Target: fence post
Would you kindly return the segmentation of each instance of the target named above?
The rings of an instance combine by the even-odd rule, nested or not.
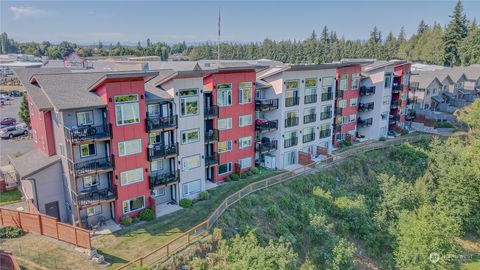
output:
[[[187,242],[190,243],[190,233],[187,233]]]
[[[41,235],[43,235],[43,226],[42,222],[41,217],[40,215],[37,215],[39,224],[40,234]]]
[[[140,260],[140,266],[143,266],[143,257],[141,257]]]
[[[169,251],[169,247],[170,243],[166,245],[167,253],[167,257],[168,257],[170,252]]]
[[[0,225],[4,226],[2,225],[4,225],[3,218],[3,213],[1,208],[0,210]]]
[[[20,215],[20,212],[17,212],[18,219],[18,223],[21,229],[22,228],[23,229]]]

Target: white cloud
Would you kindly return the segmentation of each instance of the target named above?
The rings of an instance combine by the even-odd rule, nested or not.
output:
[[[32,7],[12,6],[10,8],[11,11],[14,15],[14,19],[16,20],[27,17],[41,17],[50,15],[51,13],[45,10],[37,8]]]

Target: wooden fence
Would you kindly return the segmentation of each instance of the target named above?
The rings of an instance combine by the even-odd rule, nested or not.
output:
[[[64,223],[58,222],[56,218],[39,213],[38,211],[31,201],[29,201],[29,212],[26,212],[0,208],[0,226],[13,226],[22,228],[24,231],[39,234],[54,238],[58,240],[73,244],[83,248],[90,249],[91,247],[90,231]]]
[[[172,255],[205,236],[215,223],[227,209],[242,199],[250,194],[285,182],[291,180],[297,179],[301,176],[312,174],[324,169],[329,168],[340,163],[346,158],[362,153],[385,148],[394,145],[398,145],[407,142],[413,143],[432,136],[428,134],[422,134],[397,138],[387,141],[381,141],[352,148],[322,161],[309,164],[295,170],[290,171],[256,182],[250,184],[226,198],[213,212],[207,219],[164,245],[143,256],[133,260],[117,268],[117,270],[127,269],[137,265],[151,267],[167,259]]]

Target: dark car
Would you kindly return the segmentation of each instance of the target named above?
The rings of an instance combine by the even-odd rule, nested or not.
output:
[[[0,125],[3,126],[11,126],[16,124],[17,122],[15,118],[8,117],[6,118],[5,118],[0,121]]]

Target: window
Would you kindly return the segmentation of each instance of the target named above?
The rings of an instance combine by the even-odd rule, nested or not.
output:
[[[221,130],[227,130],[232,128],[232,118],[225,118],[223,119],[218,119],[218,129]]]
[[[223,153],[228,152],[232,150],[232,140],[227,140],[229,141],[218,142],[218,151],[219,153]]]
[[[239,85],[239,102],[240,104],[244,104],[251,103],[252,101],[252,82],[241,82]]]
[[[289,139],[296,138],[297,136],[297,132],[295,131],[288,131],[290,132],[285,132],[284,137],[286,138],[284,139]]]
[[[316,113],[315,107],[310,107],[312,108],[308,108],[304,109],[304,116],[311,115],[315,115]]]
[[[88,176],[84,176],[83,178],[83,182],[84,188],[87,188],[98,185],[100,183],[98,183],[96,175],[92,175]]]
[[[295,164],[296,152],[294,151],[289,152],[285,153],[284,158],[284,165],[287,166]]]
[[[182,158],[182,170],[184,171],[188,171],[192,169],[200,167],[200,155],[195,155],[193,156]]]
[[[304,95],[307,96],[311,95],[315,95],[316,93],[316,88],[306,88],[305,91]]]
[[[82,157],[86,157],[94,155],[96,155],[96,151],[95,144],[93,143],[91,144],[84,144],[80,145],[80,156]]]
[[[164,187],[159,187],[161,188],[156,188],[152,190],[153,197],[154,196],[165,196],[166,192],[166,188]]]
[[[144,196],[141,196],[123,201],[123,213],[125,214],[138,210],[143,209],[145,206],[145,200]]]
[[[357,105],[358,99],[357,98],[353,98],[351,99],[350,100],[350,107],[356,107]]]
[[[322,82],[323,91],[326,92],[331,91],[332,89],[332,87],[334,83],[334,78],[332,77],[323,77]]]
[[[251,114],[249,115],[245,115],[239,116],[239,127],[243,127],[252,125],[252,116]]]
[[[351,114],[349,117],[349,122],[355,122],[356,120],[356,114]]]
[[[389,96],[384,96],[383,99],[383,105],[388,105],[390,102],[391,97]]]
[[[252,144],[252,137],[250,136],[246,136],[248,137],[243,137],[239,138],[238,143],[239,141],[239,149],[244,149],[242,148],[250,147]]]
[[[188,144],[192,143],[197,142],[199,141],[200,131],[199,129],[191,129],[193,130],[182,131],[181,134],[182,144]]]
[[[249,158],[244,158],[239,160],[240,167],[241,169],[250,168],[252,165],[252,161],[251,157],[247,157]]]
[[[119,156],[126,156],[141,153],[142,151],[142,146],[141,139],[134,139],[136,140],[132,140],[120,142],[119,141],[118,146]]]
[[[115,99],[115,105],[116,121],[117,125],[124,125],[138,123],[140,122],[139,113],[139,108],[138,95],[134,94],[130,95],[115,96],[114,101]]]
[[[86,209],[87,215],[87,216],[91,216],[95,215],[95,209],[94,207],[90,207]]]
[[[359,85],[359,83],[360,75],[357,73],[353,74],[352,75],[352,85],[351,89],[354,90],[358,89]]]
[[[346,100],[339,100],[338,103],[338,107],[341,108],[346,108],[347,102]]]
[[[231,106],[232,104],[232,84],[230,83],[226,84],[218,84],[216,85],[217,93],[217,105],[221,107],[227,106]]]
[[[348,86],[348,75],[345,74],[340,76],[340,80],[339,89],[343,91],[346,90],[347,90]]]
[[[123,186],[139,182],[142,182],[144,179],[144,172],[143,174],[144,169],[142,168],[138,168],[136,169],[125,171],[120,173],[121,185],[122,186]]]
[[[181,116],[188,116],[197,115],[199,110],[198,105],[198,89],[185,89],[179,91],[180,99],[180,110]]]
[[[385,112],[381,113],[381,119],[383,120],[387,120],[389,112]]]
[[[156,161],[152,161],[150,165],[151,165],[151,169],[152,173],[154,171],[159,171],[163,169],[163,160],[154,160]]]
[[[76,114],[77,120],[77,124],[78,126],[93,125],[93,112],[91,111],[85,111],[83,112],[77,112]]]
[[[309,78],[311,79],[306,79],[305,82],[305,86],[306,90],[308,88],[316,88],[317,86],[317,80],[314,78]]]
[[[386,73],[385,76],[384,88],[391,88],[392,78],[392,74],[390,73]]]
[[[232,171],[232,164],[230,161],[229,163],[221,164],[218,166],[218,174],[220,175],[224,174],[229,173]]]
[[[195,194],[201,191],[201,181],[199,180],[196,180],[183,184],[183,189],[182,187],[183,192],[183,196],[187,196]]]
[[[309,128],[304,128],[303,131],[303,135],[307,135],[315,133],[314,132],[314,128],[312,127],[307,127]]]
[[[293,80],[291,81],[287,81],[286,84],[286,88],[287,90],[294,89],[298,89],[299,87],[299,81],[297,80]]]
[[[147,107],[148,116],[151,117],[160,116],[160,104],[156,103],[158,104],[148,104]]]

